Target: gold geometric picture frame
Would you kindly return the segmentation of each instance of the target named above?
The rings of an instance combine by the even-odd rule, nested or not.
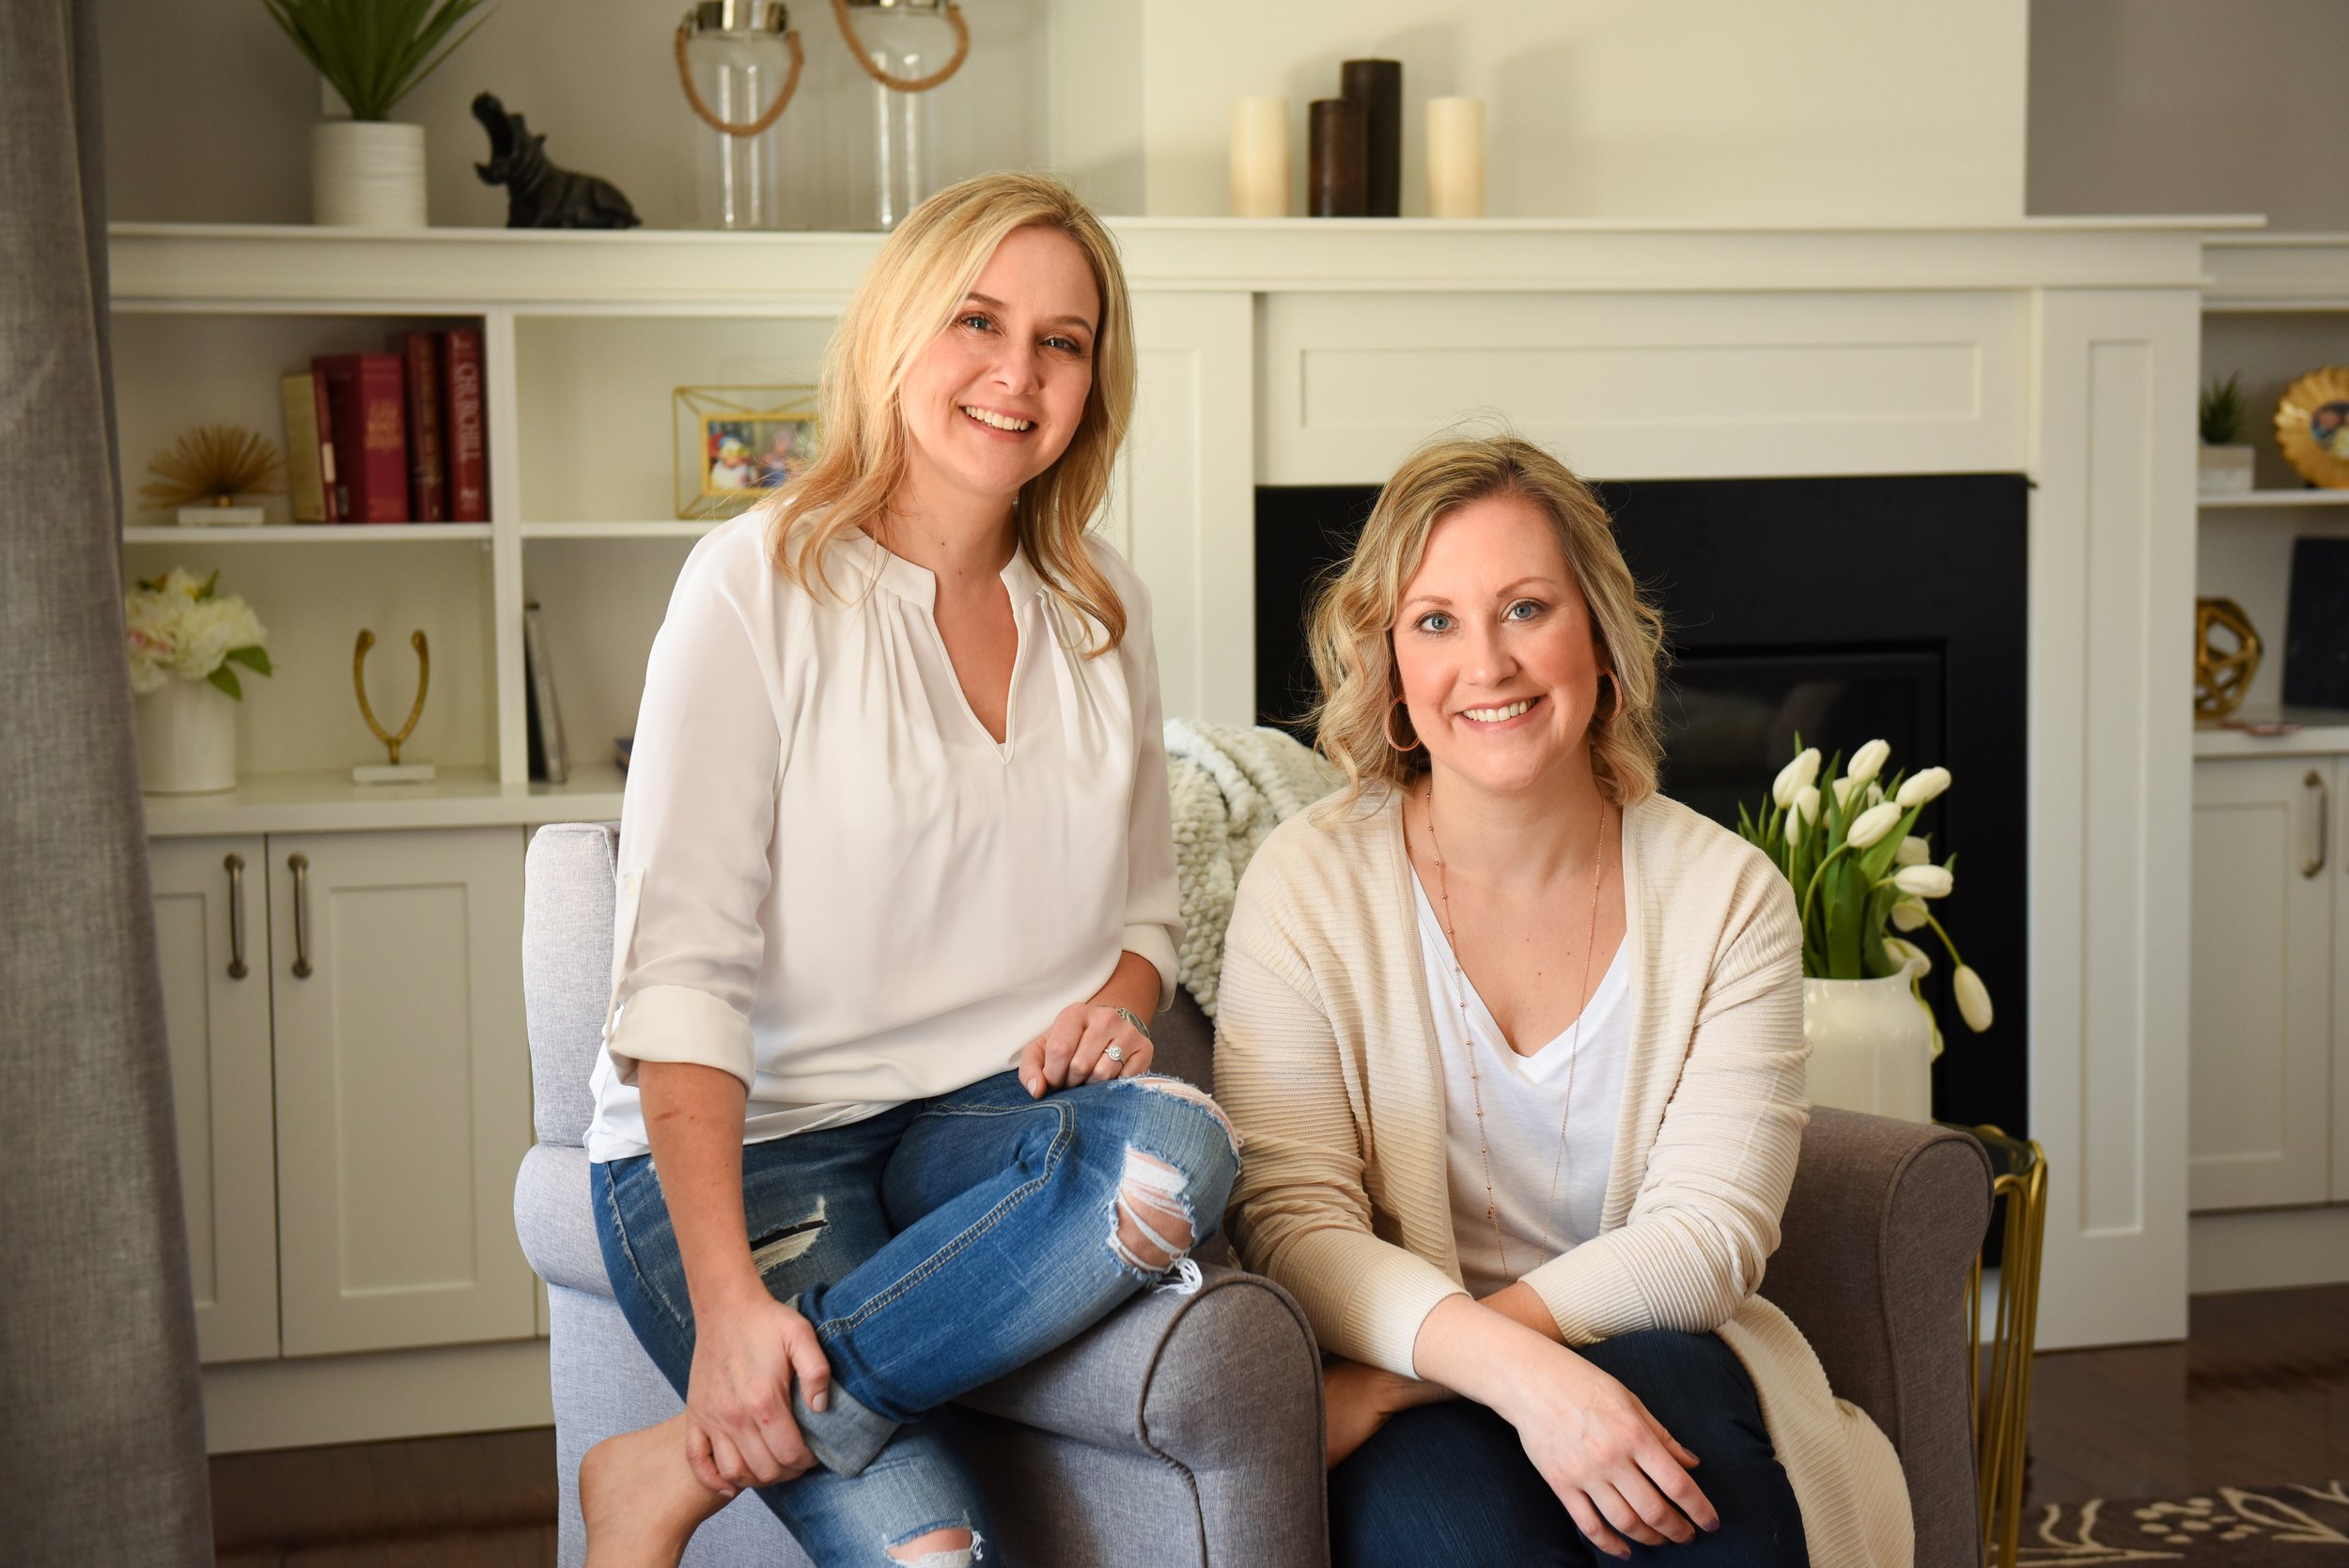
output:
[[[744,511],[774,488],[802,471],[815,455],[818,434],[816,387],[779,385],[677,386],[673,394],[674,440],[673,482],[677,517],[691,520],[721,519]]]
[[[2305,374],[2286,391],[2276,414],[2277,440],[2283,456],[2300,474],[2313,484],[2327,488],[2349,488],[2349,366],[2328,366]]]

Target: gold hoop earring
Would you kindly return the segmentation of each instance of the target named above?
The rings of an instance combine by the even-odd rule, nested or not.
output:
[[[1408,746],[1396,742],[1392,732],[1392,720],[1397,710],[1405,707],[1404,698],[1397,698],[1392,702],[1382,719],[1382,736],[1391,749],[1398,753],[1407,754],[1421,748],[1423,742],[1415,736]]]

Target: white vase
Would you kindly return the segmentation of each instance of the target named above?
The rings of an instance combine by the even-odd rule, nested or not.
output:
[[[1899,974],[1875,979],[1840,980],[1804,978],[1804,1034],[1810,1048],[1808,1091],[1811,1103],[1918,1122],[1931,1121],[1933,1021],[1912,995],[1906,968]]]
[[[142,788],[148,794],[189,794],[226,791],[236,787],[237,702],[206,681],[187,681],[174,677],[157,690],[135,698],[135,733]]]
[[[417,125],[381,121],[328,120],[315,125],[312,134],[313,222],[319,225],[389,228],[427,227],[424,127]]]

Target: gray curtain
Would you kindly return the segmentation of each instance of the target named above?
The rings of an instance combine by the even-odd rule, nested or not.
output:
[[[28,1568],[210,1562],[209,1488],[142,806],[136,780],[119,582],[119,513],[108,376],[106,253],[93,0],[0,0],[0,1560]]]

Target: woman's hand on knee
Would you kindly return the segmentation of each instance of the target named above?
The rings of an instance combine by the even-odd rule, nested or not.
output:
[[[1116,1006],[1082,1001],[1064,1008],[1045,1034],[1030,1042],[1022,1052],[1018,1071],[1020,1083],[1037,1099],[1050,1091],[1146,1072],[1155,1051],[1151,1042]]]
[[[1432,1382],[1401,1376],[1378,1367],[1334,1358],[1325,1366],[1326,1468],[1334,1468],[1371,1437],[1394,1415],[1418,1405],[1455,1397],[1453,1391]]]
[[[1500,1412],[1516,1426],[1529,1456],[1593,1545],[1617,1558],[1630,1555],[1626,1539],[1649,1545],[1688,1542],[1698,1530],[1718,1529],[1719,1515],[1688,1472],[1699,1459],[1672,1436],[1631,1391],[1610,1374],[1562,1346],[1534,1375],[1520,1380],[1521,1395]]]
[[[688,1384],[687,1457],[697,1478],[710,1490],[727,1493],[797,1478],[817,1466],[794,1418],[790,1390],[795,1376],[807,1407],[820,1412],[828,1402],[830,1369],[813,1326],[798,1312],[761,1292],[721,1306],[697,1311],[695,1351]]]

